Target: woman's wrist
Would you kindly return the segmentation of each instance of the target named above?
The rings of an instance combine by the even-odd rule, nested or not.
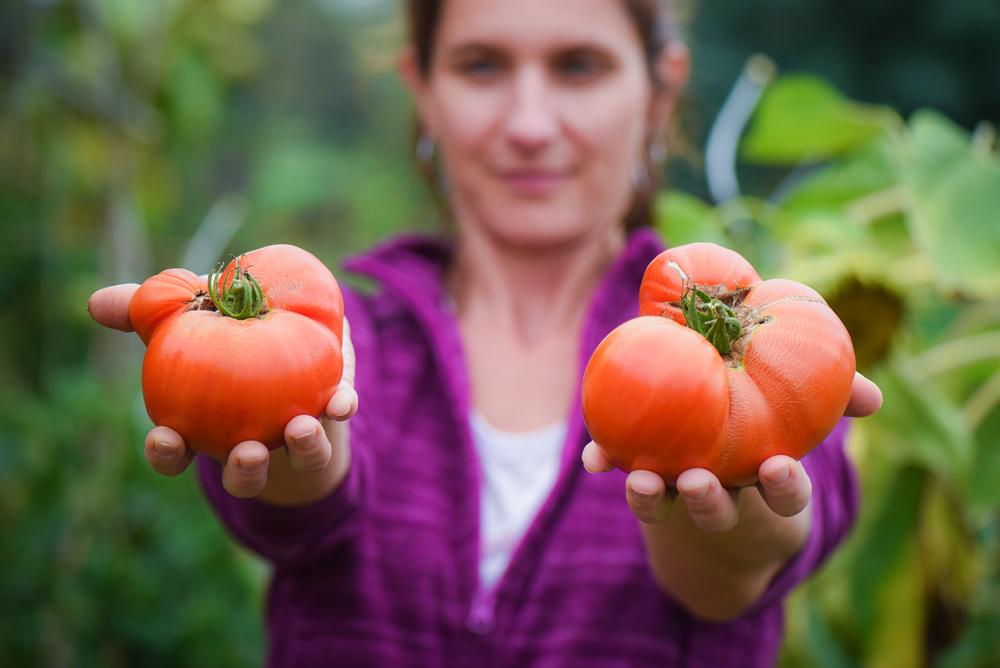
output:
[[[696,525],[682,500],[675,501],[668,517],[660,523],[642,523],[642,530],[652,571],[660,586],[697,616],[717,621],[735,618],[759,598],[775,575],[805,546],[811,526],[810,506],[794,517],[783,517],[774,513],[754,487],[742,491],[739,522],[729,532],[708,534]]]

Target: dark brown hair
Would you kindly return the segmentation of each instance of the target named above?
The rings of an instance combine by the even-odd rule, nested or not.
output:
[[[657,58],[662,50],[676,35],[676,25],[666,0],[621,0],[638,33],[646,58],[650,77],[655,90],[661,90],[665,83],[658,76],[655,65]],[[424,76],[429,76],[435,35],[445,0],[406,0],[409,39],[415,51],[418,68]],[[653,198],[658,186],[658,170],[647,154],[644,158],[644,168],[647,176],[642,184],[637,185],[635,194],[625,219],[626,230],[652,223],[653,207]],[[420,170],[431,187],[436,189],[436,175],[428,164],[420,163]],[[418,141],[421,130],[417,127],[414,133],[414,142]]]

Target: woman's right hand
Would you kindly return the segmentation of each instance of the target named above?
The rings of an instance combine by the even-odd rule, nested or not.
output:
[[[350,465],[347,421],[357,412],[358,396],[354,388],[356,360],[348,322],[345,316],[343,332],[344,371],[340,382],[320,419],[307,415],[296,416],[287,424],[284,433],[285,449],[270,450],[260,441],[243,441],[231,450],[223,465],[222,481],[226,490],[235,497],[256,497],[275,505],[301,505],[321,499],[337,487],[346,475]],[[162,475],[173,476],[183,472],[194,458],[195,452],[186,446],[180,434],[166,426],[155,426],[146,436],[144,453],[152,468]],[[133,331],[128,316],[128,305],[138,284],[121,284],[100,289],[92,294],[88,302],[88,310],[95,321],[104,326],[122,331]]]

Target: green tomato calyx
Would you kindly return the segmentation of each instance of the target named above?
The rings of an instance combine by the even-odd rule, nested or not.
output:
[[[689,286],[681,300],[680,307],[688,327],[703,335],[719,352],[723,356],[729,355],[734,343],[743,335],[743,327],[736,311],[720,299],[712,296],[695,286]]]
[[[260,283],[241,265],[242,255],[231,264],[221,263],[208,276],[208,294],[217,311],[222,315],[240,320],[258,317],[269,310]]]

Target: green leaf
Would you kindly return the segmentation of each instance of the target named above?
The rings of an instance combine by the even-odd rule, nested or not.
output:
[[[751,127],[742,144],[741,155],[744,160],[754,163],[782,166],[827,159],[847,152],[873,139],[896,117],[892,109],[855,103],[846,99],[832,85],[817,77],[806,75],[788,75],[780,78],[767,88],[754,114]]]
[[[929,258],[945,288],[983,297],[1000,296],[1000,162],[995,155],[974,151],[967,134],[943,116],[930,110],[915,113],[911,121],[910,157],[905,170],[912,201],[909,221],[915,243]]]
[[[177,2],[136,2],[132,0],[98,0],[90,4],[107,28],[114,34],[130,44],[138,44],[144,36],[156,27],[157,22],[166,20],[164,5],[169,6],[177,5]]]
[[[666,191],[656,196],[654,213],[655,225],[668,245],[679,245],[699,241],[713,242],[725,246],[731,245],[726,237],[722,220],[717,210],[696,197],[680,191]]]
[[[963,634],[955,644],[947,648],[935,664],[939,668],[979,668],[996,665],[996,657],[1000,656],[1000,614],[994,610],[989,610],[984,613],[975,615],[966,626]]]
[[[278,144],[263,156],[253,179],[253,202],[259,214],[267,216],[293,213],[331,202],[334,186],[344,175],[338,167],[335,150],[318,144],[296,143]]]
[[[877,613],[871,624],[866,627],[864,665],[873,667],[916,666],[926,665],[922,640],[927,616],[920,557],[913,540],[907,540],[903,545],[903,552],[894,568],[886,572],[876,585],[876,589],[868,593],[876,598]]]
[[[808,632],[809,646],[816,651],[815,657],[811,657],[819,668],[848,668],[855,665],[843,644],[822,614],[816,601],[811,599],[807,602],[808,622]]]
[[[215,73],[203,59],[192,49],[187,49],[178,54],[171,64],[168,83],[169,98],[173,114],[173,122],[184,139],[195,141],[206,138],[218,127],[224,114],[224,94],[221,83]]]
[[[917,463],[928,470],[936,472],[956,484],[964,480],[968,472],[974,447],[972,437],[957,406],[928,379],[921,376],[905,358],[898,357],[876,374],[875,380],[882,390],[885,398],[883,406],[870,420],[874,432],[873,441],[881,443],[880,447],[889,448],[901,459]]]
[[[997,441],[1000,430],[1000,409],[994,409],[979,426],[976,432],[975,449],[973,455],[973,464],[970,469],[966,486],[968,501],[975,505],[984,505],[994,509],[1000,507],[1000,451]]]
[[[886,485],[880,489],[877,498],[865,500],[874,507],[867,515],[865,524],[859,528],[858,548],[852,555],[852,563],[849,569],[851,596],[854,614],[851,620],[859,637],[866,638],[866,646],[877,633],[874,629],[884,610],[886,595],[886,584],[907,560],[920,514],[921,503],[929,475],[918,467],[906,466],[895,471]]]
[[[888,141],[878,140],[866,145],[856,152],[814,172],[802,180],[782,198],[781,205],[788,213],[820,209],[841,209],[868,195],[891,188],[898,183],[899,177],[890,152]]]

